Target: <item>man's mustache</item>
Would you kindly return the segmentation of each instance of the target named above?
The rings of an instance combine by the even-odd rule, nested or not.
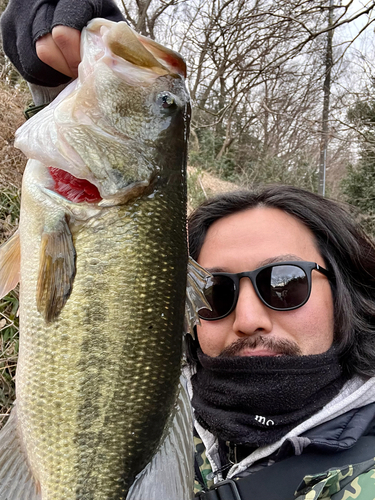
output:
[[[276,354],[291,356],[301,356],[302,352],[299,346],[294,342],[284,339],[278,339],[261,335],[257,336],[253,336],[241,338],[236,341],[227,347],[220,353],[219,357],[230,357],[239,355],[243,349],[254,349],[260,346]]]

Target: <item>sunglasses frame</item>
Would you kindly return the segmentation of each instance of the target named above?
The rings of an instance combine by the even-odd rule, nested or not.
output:
[[[211,273],[213,277],[218,276],[228,277],[233,280],[234,288],[234,298],[233,303],[229,311],[225,314],[221,316],[213,318],[204,318],[198,313],[199,318],[205,321],[216,321],[224,318],[231,314],[237,305],[239,294],[239,288],[240,280],[245,277],[249,278],[258,297],[267,308],[278,311],[288,311],[300,308],[309,300],[311,294],[312,282],[311,276],[314,269],[329,278],[331,277],[331,273],[326,269],[314,262],[304,261],[287,261],[285,262],[277,262],[269,264],[248,272],[235,273],[215,272]],[[303,270],[307,278],[308,292],[305,300],[299,305],[287,308],[279,308],[271,306],[264,300],[259,291],[256,282],[256,278],[260,272],[271,267],[279,267],[282,266],[294,266]],[[209,283],[210,278],[207,278],[207,283]]]

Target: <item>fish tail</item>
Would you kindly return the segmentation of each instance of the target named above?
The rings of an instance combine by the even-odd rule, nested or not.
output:
[[[38,483],[34,478],[27,462],[26,455],[22,448],[22,442],[19,435],[17,415],[16,408],[14,407],[7,423],[0,432],[0,499],[5,500],[41,500],[41,495]]]
[[[178,500],[189,500],[193,499],[194,468],[193,463],[194,457],[192,411],[184,380],[181,380],[179,395],[175,408],[175,412],[161,445],[151,461],[137,477],[125,500]]]

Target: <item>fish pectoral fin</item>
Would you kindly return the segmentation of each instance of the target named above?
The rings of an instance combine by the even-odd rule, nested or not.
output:
[[[204,290],[208,283],[208,279],[213,276],[202,267],[191,257],[189,257],[188,267],[185,312],[185,332],[191,334],[194,338],[194,327],[200,324],[198,313],[199,309],[206,308],[212,310],[204,294]]]
[[[75,264],[76,254],[71,233],[65,215],[56,222],[56,223],[43,232],[41,240],[40,261],[37,288],[37,308],[47,322],[52,322],[58,317],[71,293],[76,269]]]
[[[8,293],[18,285],[20,274],[20,247],[19,232],[17,230],[12,237],[0,246],[0,298],[4,297]]]
[[[26,456],[19,435],[16,408],[14,407],[7,423],[0,432],[0,499],[13,500],[41,500],[39,484],[34,478],[28,464]]]

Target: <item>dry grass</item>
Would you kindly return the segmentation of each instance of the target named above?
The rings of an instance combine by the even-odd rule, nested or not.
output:
[[[217,194],[237,190],[241,188],[238,185],[218,178],[206,171],[193,167],[188,167],[188,214],[205,200]]]
[[[0,301],[0,427],[4,424],[10,411],[11,406],[15,398],[15,388],[14,383],[16,366],[18,353],[19,335],[19,327],[17,314],[18,308],[18,288],[11,292]],[[19,215],[19,190],[15,185],[10,185],[0,190],[0,237],[3,242],[14,232],[18,225]]]
[[[25,121],[23,111],[30,100],[30,94],[24,89],[15,89],[0,81],[0,212],[0,243],[6,241],[13,233],[18,226],[20,197],[20,191],[22,176],[26,163],[26,158],[21,152],[13,147],[15,130]],[[18,335],[19,331],[17,314],[18,308],[18,289],[10,293],[0,301],[0,427],[5,423],[15,397],[14,379],[18,353]]]
[[[16,190],[20,188],[22,176],[26,163],[26,158],[21,152],[13,147],[15,130],[25,121],[23,111],[27,104],[31,100],[30,95],[26,90],[19,90],[11,87],[5,84],[0,81],[0,182],[0,190],[12,188]]]
[[[15,398],[15,388],[14,384],[17,360],[18,356],[19,338],[19,329],[17,313],[18,309],[18,289],[13,291],[0,301],[0,427],[5,424]]]

